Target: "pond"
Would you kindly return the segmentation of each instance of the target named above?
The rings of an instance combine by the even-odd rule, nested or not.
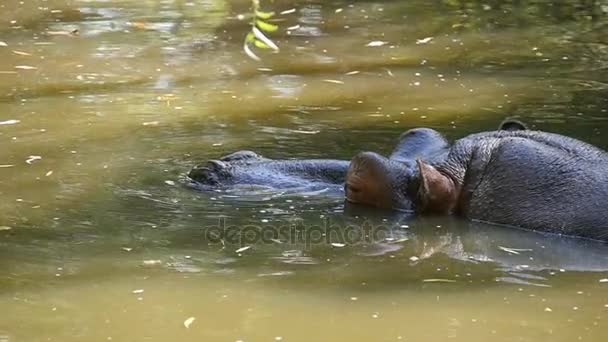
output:
[[[539,234],[450,218],[415,218],[407,214],[345,207],[342,197],[322,192],[290,193],[262,190],[243,195],[227,192],[200,193],[186,186],[185,175],[194,164],[245,148],[273,158],[350,158],[359,151],[389,152],[401,132],[414,127],[433,127],[452,139],[496,127],[505,117],[516,117],[537,129],[566,134],[608,149],[608,121],[608,2],[604,1],[342,1],[261,0],[262,9],[274,12],[278,31],[268,34],[281,50],[276,53],[253,47],[261,62],[250,59],[243,50],[243,41],[250,29],[250,0],[46,0],[30,1],[4,0],[0,5],[0,213],[0,341],[400,341],[603,341],[608,334],[608,247],[600,243]]]

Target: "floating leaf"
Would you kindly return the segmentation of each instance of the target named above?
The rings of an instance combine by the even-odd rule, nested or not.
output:
[[[10,119],[12,120],[0,121],[0,125],[9,125],[16,124],[20,122],[20,120]]]
[[[424,279],[423,282],[438,283],[452,283],[456,282],[455,280],[447,279]]]
[[[434,38],[432,37],[428,37],[421,39],[417,39],[416,44],[425,44],[429,42]]]
[[[188,329],[193,322],[195,321],[195,317],[191,317],[187,319],[186,319],[183,324],[184,324],[184,327]]]
[[[261,20],[256,20],[256,26],[263,31],[268,32],[268,33],[275,32],[278,28],[278,26],[273,24],[268,23]]]
[[[257,10],[255,10],[255,16],[261,19],[268,19],[274,16],[275,12],[265,12]]]
[[[251,246],[247,246],[240,248],[235,251],[235,253],[240,253],[245,251],[251,248]]]

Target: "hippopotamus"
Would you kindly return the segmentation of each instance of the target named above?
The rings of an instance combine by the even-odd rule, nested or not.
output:
[[[510,129],[478,133],[457,140],[443,152],[438,153],[443,157],[431,159],[421,155],[416,157],[415,168],[404,177],[403,172],[395,172],[392,168],[393,161],[371,152],[360,153],[351,160],[345,183],[345,198],[350,202],[391,209],[410,210],[422,215],[456,215],[472,220],[517,227],[532,230],[608,241],[608,153],[584,142],[564,136],[547,132],[526,130],[516,125]]]
[[[251,151],[240,151],[224,156],[217,160],[212,160],[196,166],[189,172],[188,177],[193,181],[192,185],[196,188],[203,190],[227,189],[237,186],[267,187],[279,190],[294,189],[312,191],[333,188],[342,194],[346,175],[350,164],[349,160],[319,159],[295,160],[278,160],[266,158]],[[411,172],[415,169],[415,156],[421,156],[428,160],[436,160],[439,155],[447,150],[448,142],[439,132],[428,128],[417,128],[404,133],[399,137],[397,145],[387,159],[385,167],[388,172],[393,172],[403,177],[409,177]]]

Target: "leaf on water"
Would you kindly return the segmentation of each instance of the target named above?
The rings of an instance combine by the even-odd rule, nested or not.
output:
[[[417,39],[416,44],[425,44],[429,42],[434,38],[432,37],[428,37],[421,39]]]
[[[8,47],[8,44],[2,41],[0,41],[0,46],[6,47],[7,45]]]
[[[13,53],[17,55],[26,56],[33,56],[29,53],[28,53],[16,50],[12,50]]]
[[[498,246],[499,249],[512,254],[519,255],[521,251],[522,252],[528,252],[533,250],[531,249],[521,249]]]
[[[250,249],[252,247],[250,246],[244,246],[246,247],[242,247],[236,250],[235,253],[241,253]]]
[[[296,9],[294,8],[290,8],[292,9],[285,10],[279,13],[282,15],[291,14],[296,12]]]
[[[31,165],[34,161],[42,159],[42,157],[41,156],[31,155],[30,155],[26,161],[26,163]]]
[[[12,120],[0,121],[0,125],[10,125],[20,123],[20,120],[18,120],[10,119]]]
[[[156,266],[162,264],[162,261],[160,260],[144,260],[143,263],[144,266]]]
[[[344,84],[344,82],[339,80],[328,79],[324,79],[323,82],[337,84]]]
[[[456,281],[457,280],[447,279],[440,279],[436,278],[438,279],[424,279],[423,282],[436,283],[455,283]]]
[[[364,46],[371,47],[377,47],[382,46],[388,43],[389,42],[381,41],[372,41],[367,44]]]
[[[7,231],[12,229],[12,227],[6,226],[0,226],[0,231]]]
[[[261,20],[256,20],[256,26],[263,31],[269,33],[275,32],[278,28],[278,26],[273,24],[268,23]]]
[[[257,10],[255,12],[256,17],[260,18],[265,20],[271,18],[273,15],[274,17],[275,12],[265,12]],[[283,14],[282,12],[281,14]]]
[[[332,243],[330,244],[334,247],[341,248],[346,246],[346,244],[342,243]]]
[[[396,244],[397,243],[401,243],[409,240],[409,238],[405,237],[404,238],[396,239],[391,239],[393,240],[386,239],[388,243]]]
[[[38,69],[37,67],[25,65],[18,65],[14,67],[15,69],[28,70],[33,70]]]
[[[185,328],[188,329],[195,320],[197,318],[193,317],[190,317],[184,321],[184,324],[183,322]]]
[[[135,289],[137,290],[133,290],[132,293],[135,294],[140,294],[144,292],[144,290],[142,289]]]

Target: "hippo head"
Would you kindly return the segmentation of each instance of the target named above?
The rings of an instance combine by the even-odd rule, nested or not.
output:
[[[412,199],[408,195],[408,189],[412,175],[415,169],[415,165],[408,161],[399,161],[391,160],[372,152],[362,152],[355,156],[351,161],[347,174],[345,182],[345,197],[348,202],[387,209],[392,209],[408,211],[412,211],[414,208]]]

